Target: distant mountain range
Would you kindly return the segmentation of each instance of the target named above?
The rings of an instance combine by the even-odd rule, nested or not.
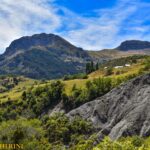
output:
[[[135,55],[150,55],[150,42],[146,41],[134,40],[130,40],[122,42],[119,46],[113,49],[106,49],[98,51],[89,51],[90,56],[93,57],[94,57],[95,60],[99,61],[100,59],[104,59],[104,60],[117,58],[130,56]]]
[[[146,41],[132,40],[128,41],[122,42],[120,46],[115,49],[123,51],[136,50],[150,50],[150,42]]]
[[[38,34],[31,36],[26,36],[16,40],[14,40],[6,50],[5,53],[0,56],[0,74],[8,74],[23,75],[27,77],[39,79],[49,79],[62,77],[66,74],[73,74],[85,71],[85,64],[90,61],[97,61],[101,62],[105,60],[127,56],[135,54],[149,54],[150,52],[150,42],[138,41],[135,40],[131,41],[125,41],[119,46],[115,49],[110,50],[94,51],[87,51],[77,47],[73,45],[64,39],[59,36],[53,34],[49,34],[41,33],[43,34]]]

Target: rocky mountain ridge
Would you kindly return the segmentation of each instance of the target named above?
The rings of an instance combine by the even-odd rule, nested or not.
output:
[[[92,60],[91,59],[87,52],[80,48],[74,46],[62,38],[56,35],[52,34],[47,34],[44,33],[40,34],[35,34],[37,35],[23,37],[12,42],[3,55],[0,56],[0,74],[8,74],[23,75],[32,78],[40,79],[44,78],[48,79],[57,78],[61,77],[66,74],[73,74],[84,71],[86,62],[90,60]]]
[[[14,40],[6,50],[4,54],[0,55],[0,74],[6,74],[4,75],[10,74],[21,75],[32,78],[39,79],[49,79],[60,78],[68,74],[74,74],[84,72],[85,70],[86,63],[92,61],[101,63],[111,59],[123,57],[135,55],[145,55],[150,54],[149,50],[144,51],[138,48],[149,48],[149,42],[137,41],[127,41],[122,43],[117,49],[97,51],[87,51],[77,47],[73,45],[64,39],[57,35],[41,33],[42,34],[36,34],[32,36],[27,36],[19,38],[21,39]],[[127,51],[133,48],[137,50]]]
[[[62,53],[64,52],[74,56],[75,55],[79,56],[84,57],[85,54],[82,48],[78,48],[73,45],[64,39],[59,36],[53,34],[49,34],[41,33],[42,34],[37,34],[30,36],[21,37],[20,39],[15,40],[11,43],[9,47],[7,47],[5,52],[4,55],[11,55],[15,53],[16,52],[21,51],[25,51],[30,50],[34,48],[39,48],[39,49],[44,47],[46,49],[42,49],[44,50],[59,51],[57,52]],[[79,53],[80,51],[81,53],[81,54]]]
[[[138,50],[150,50],[150,42],[146,41],[134,40],[128,40],[123,42],[119,45],[121,46],[119,46],[115,49],[122,51],[136,50],[140,51]]]

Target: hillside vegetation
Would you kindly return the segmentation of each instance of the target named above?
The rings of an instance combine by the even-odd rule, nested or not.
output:
[[[125,82],[129,77],[129,79],[144,73],[148,72],[148,67],[145,67],[145,63],[149,60],[149,56],[130,56],[132,57],[128,57],[112,60],[111,60],[101,65],[99,65],[99,69],[87,75],[85,74],[80,74],[69,76],[64,76],[63,80],[59,80],[62,81],[64,83],[65,89],[65,93],[68,95],[70,95],[73,87],[75,86],[77,88],[82,89],[86,87],[86,86],[87,81],[92,81],[93,79],[100,78],[110,78],[113,80],[113,84],[118,84],[124,81]],[[7,91],[5,87],[1,87],[5,89],[6,90],[1,91],[0,94],[0,98],[1,102],[3,102],[9,100],[16,100],[21,96],[22,92],[27,90],[29,88],[35,86],[33,87],[39,86],[43,86],[50,83],[53,80],[36,80],[22,77],[18,80],[17,85],[12,85],[14,86],[10,89],[7,89]],[[113,68],[116,66],[123,66],[123,68]],[[130,64],[130,66],[129,67],[125,67],[125,64]],[[144,67],[146,68],[144,72]],[[7,82],[10,84],[11,84],[11,82]],[[107,67],[106,69],[104,68]],[[117,82],[119,83],[114,83]]]
[[[70,93],[73,86],[76,85],[76,87],[83,88],[85,87],[87,81],[94,80],[92,79],[99,78],[110,78],[115,81],[113,82],[118,82],[122,80],[126,81],[126,78],[131,78],[147,72],[149,72],[149,68],[145,69],[145,63],[148,64],[148,61],[150,58],[149,56],[142,56],[134,55],[136,56],[131,56],[117,59],[111,60],[99,65],[99,69],[98,70],[93,72],[89,74],[87,79],[79,79],[64,81],[64,82],[66,86],[66,91],[68,94]],[[114,68],[117,66],[122,66],[122,68]],[[126,64],[131,65],[129,66],[125,66]],[[116,81],[117,80],[119,81]]]
[[[49,118],[45,116],[42,120],[36,119],[24,119],[12,120],[4,122],[0,124],[0,142],[5,143],[17,143],[23,145],[23,149],[28,150],[53,150],[55,149],[60,150],[64,149],[67,150],[69,147],[69,150],[149,150],[150,148],[150,138],[142,138],[137,136],[122,138],[116,141],[112,141],[110,138],[106,137],[102,141],[95,146],[96,137],[94,133],[93,134],[93,129],[92,125],[88,122],[83,120],[80,118],[75,118],[74,120],[70,121],[68,118],[61,114],[57,114]]]
[[[83,76],[79,75],[75,75],[73,78],[56,80],[35,80],[22,77],[18,81],[13,87],[4,92],[0,93],[1,100],[0,111],[0,142],[5,143],[17,143],[24,144],[24,148],[27,150],[37,149],[38,150],[53,150],[55,149],[60,150],[69,148],[71,150],[110,150],[121,150],[119,149],[128,150],[149,150],[150,145],[149,142],[149,138],[130,137],[125,139],[123,138],[113,141],[106,137],[102,142],[97,141],[97,129],[93,126],[92,122],[77,116],[71,119],[63,113],[68,113],[72,110],[86,103],[104,95],[114,88],[127,81],[139,75],[144,74],[150,71],[150,58],[146,56],[134,56],[110,61],[100,65],[98,70],[87,75],[86,79],[82,79]],[[125,67],[120,68],[113,68],[116,66],[120,66],[121,64]],[[59,108],[62,113],[54,113]],[[131,65],[126,67],[125,66],[127,63]],[[7,80],[10,82],[11,84],[12,80]]]

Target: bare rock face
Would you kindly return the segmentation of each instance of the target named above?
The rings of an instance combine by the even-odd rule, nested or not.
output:
[[[120,86],[114,89],[104,96],[95,100],[85,104],[78,108],[73,110],[67,114],[71,118],[77,115],[81,116],[84,119],[90,120],[98,131],[98,135],[100,139],[101,138],[106,135],[107,135],[112,139],[114,140],[120,138],[118,137],[124,136],[139,135],[144,137],[146,136],[150,136],[150,74],[142,76],[141,76],[134,79],[125,84],[123,84]]]

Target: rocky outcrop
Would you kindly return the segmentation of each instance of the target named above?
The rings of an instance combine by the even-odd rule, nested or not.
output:
[[[77,115],[81,116],[84,119],[90,120],[98,131],[98,137],[101,139],[104,135],[108,135],[111,139],[117,139],[122,136],[139,135],[144,137],[145,136],[150,136],[150,74],[148,74],[136,78],[132,80],[127,83],[120,86],[114,89],[104,96],[93,101],[87,103],[76,109],[71,111],[67,115],[71,118]]]
[[[117,49],[122,51],[137,50],[142,50],[149,49],[150,51],[150,42],[146,41],[133,40],[130,40],[122,42],[120,46],[115,49]]]

